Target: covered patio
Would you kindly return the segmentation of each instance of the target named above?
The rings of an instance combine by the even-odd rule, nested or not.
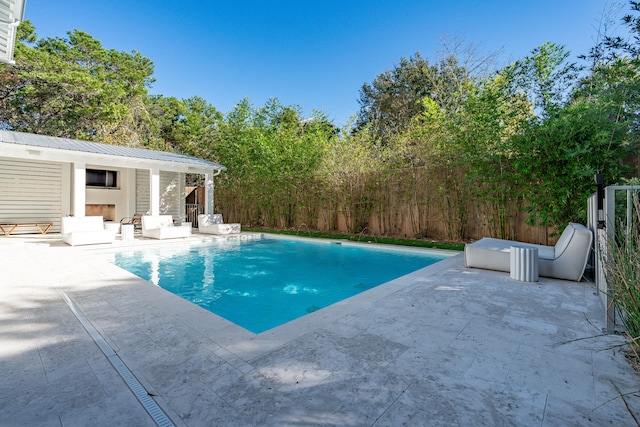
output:
[[[0,131],[0,224],[25,224],[12,233],[37,233],[43,231],[36,224],[51,223],[50,232],[59,232],[62,216],[103,216],[106,221],[119,221],[137,214],[172,215],[176,221],[185,220],[185,174],[198,174],[204,176],[205,188],[204,213],[214,213],[214,177],[227,168],[219,164],[191,156],[168,152],[113,145],[10,131]]]

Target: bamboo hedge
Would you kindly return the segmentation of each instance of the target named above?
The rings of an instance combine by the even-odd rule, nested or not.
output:
[[[332,184],[319,180],[294,183],[284,191],[277,182],[254,182],[216,187],[216,208],[231,222],[239,222],[246,226],[356,234],[361,233],[379,236],[433,239],[443,241],[466,241],[491,236],[545,244],[552,242],[555,229],[528,224],[520,208],[521,200],[510,200],[505,206],[474,197],[470,188],[474,184],[461,175],[457,180],[441,167],[433,166],[406,170],[352,174],[344,174],[342,182]]]

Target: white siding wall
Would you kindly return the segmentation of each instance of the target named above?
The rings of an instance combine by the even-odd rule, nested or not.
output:
[[[63,192],[62,164],[45,162],[30,161],[0,158],[0,223],[27,222],[54,222],[50,232],[59,232],[62,214]],[[34,228],[20,227],[15,230],[13,234],[39,232]]]
[[[185,193],[184,195],[185,179],[184,174],[175,172],[166,172],[160,171],[160,187],[161,191],[160,200],[160,213],[174,216],[173,217],[174,221],[182,221],[185,215]]]
[[[136,184],[135,207],[135,213],[140,214],[145,214],[150,213],[150,170],[142,170],[138,169],[136,172]]]
[[[175,221],[180,221],[183,219],[185,210],[185,196],[184,192],[185,184],[185,177],[183,173],[160,171],[160,214],[165,214],[172,215]],[[150,184],[150,170],[136,170],[136,213],[148,213],[150,210],[150,196],[149,192]]]

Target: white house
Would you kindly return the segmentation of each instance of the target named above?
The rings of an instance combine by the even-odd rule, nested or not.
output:
[[[171,214],[177,221],[185,217],[185,173],[204,175],[206,185],[204,213],[213,213],[214,177],[227,168],[219,164],[191,156],[173,153],[105,144],[10,131],[0,131],[0,223],[25,223],[52,222],[51,232],[60,231],[61,217],[68,216],[102,215],[106,220],[117,221],[138,214]],[[38,232],[27,227],[15,232]]]
[[[0,62],[11,64],[15,64],[13,57],[17,27],[24,17],[26,0],[2,0],[0,3]]]

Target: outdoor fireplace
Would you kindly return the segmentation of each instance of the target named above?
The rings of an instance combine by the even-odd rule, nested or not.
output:
[[[115,204],[85,204],[85,216],[102,216],[105,221],[115,221]]]

